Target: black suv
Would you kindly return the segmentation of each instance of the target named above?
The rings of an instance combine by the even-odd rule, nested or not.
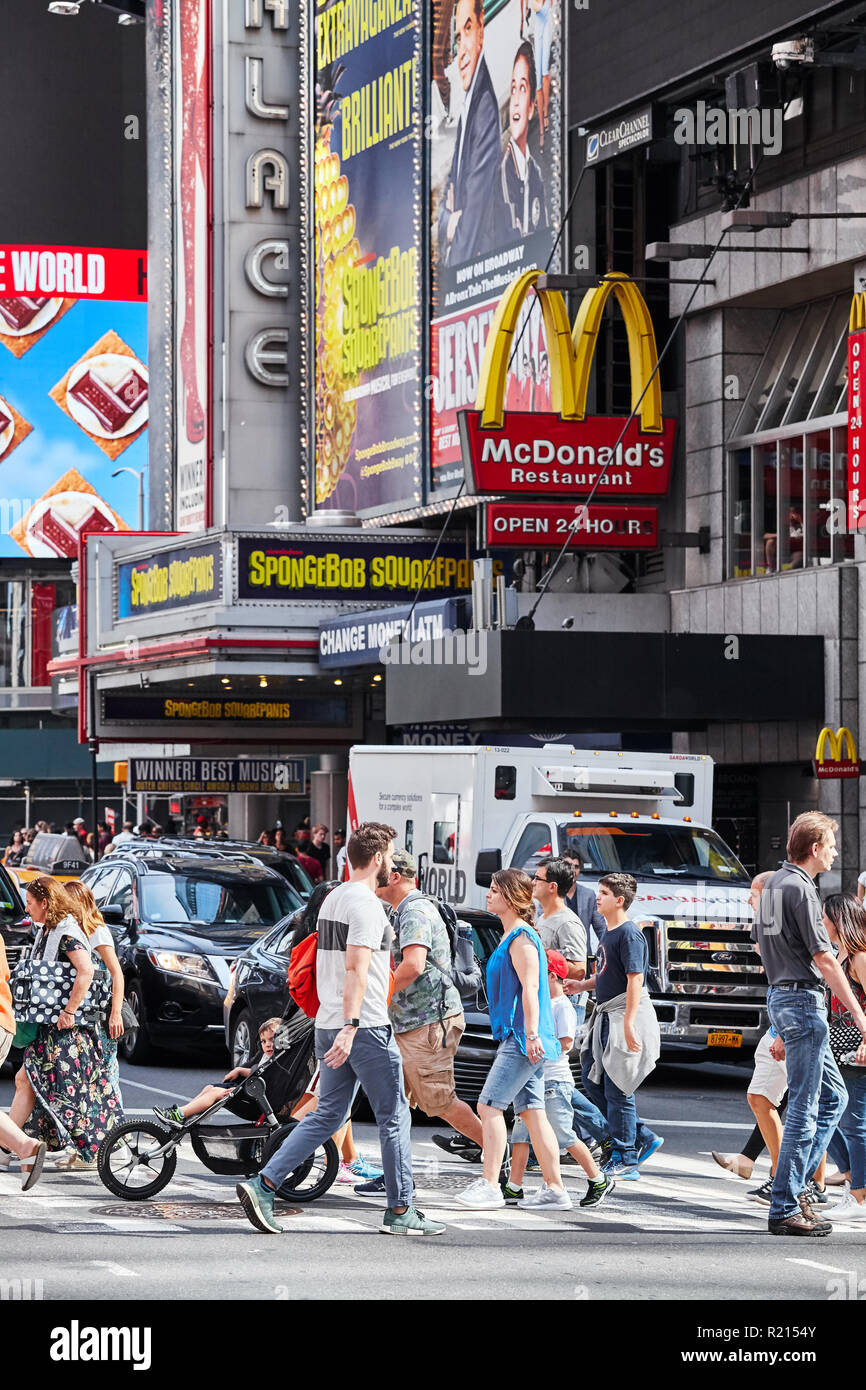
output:
[[[194,1046],[223,1039],[222,1006],[232,961],[280,921],[303,905],[300,896],[281,875],[241,853],[219,854],[177,852],[152,842],[117,851],[82,874],[114,935],[125,982],[126,997],[140,1024],[124,1036],[118,1045],[121,1056],[130,1063],[146,1061],[153,1046]]]
[[[146,837],[135,838],[110,851],[106,857],[113,859],[116,853],[156,851],[180,853],[208,854],[231,858],[248,857],[275,870],[284,877],[303,900],[308,898],[314,886],[306,871],[294,854],[255,842],[232,840],[207,840],[164,836],[154,839]]]
[[[267,1018],[282,1016],[291,1002],[287,987],[289,943],[298,921],[294,916],[280,923],[236,959],[231,970],[231,980],[224,1004],[225,1037],[234,1065],[244,1065],[255,1050],[258,1029]],[[455,1080],[459,1097],[469,1103],[477,1103],[498,1046],[491,1033],[486,996],[482,989],[473,1005],[464,1003],[466,1028],[455,1057]],[[459,908],[459,918],[472,928],[475,953],[484,971],[490,956],[502,939],[502,929],[498,919],[487,911]],[[570,1060],[575,1078],[579,1078],[578,1054],[573,1050]]]

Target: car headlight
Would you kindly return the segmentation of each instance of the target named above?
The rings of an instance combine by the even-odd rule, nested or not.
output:
[[[185,954],[168,951],[149,951],[148,955],[153,964],[163,971],[201,978],[212,982],[215,976],[206,958],[197,954]]]

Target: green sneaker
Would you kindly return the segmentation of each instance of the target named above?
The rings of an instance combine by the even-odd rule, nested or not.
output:
[[[154,1106],[153,1111],[160,1121],[167,1124],[171,1127],[181,1127],[185,1124],[185,1119],[179,1106],[175,1104],[169,1107],[162,1107]]]
[[[445,1224],[430,1220],[420,1210],[413,1206],[409,1206],[403,1213],[397,1214],[389,1209],[385,1212],[381,1233],[408,1236],[419,1236],[436,1235],[444,1233],[446,1229]]]
[[[503,1188],[503,1193],[507,1205],[516,1205],[523,1200],[524,1194],[523,1188],[514,1186],[509,1181]]]
[[[275,1192],[265,1184],[260,1177],[256,1176],[236,1186],[236,1192],[245,1213],[252,1225],[264,1233],[284,1234],[284,1228],[275,1220],[274,1205]]]

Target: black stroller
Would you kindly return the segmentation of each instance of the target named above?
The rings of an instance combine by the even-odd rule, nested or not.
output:
[[[221,1175],[243,1177],[257,1174],[299,1121],[278,1118],[281,1113],[287,1115],[305,1093],[315,1070],[313,1020],[298,1011],[282,1022],[275,1035],[273,1057],[264,1059],[224,1097],[206,1111],[170,1131],[156,1117],[128,1119],[111,1129],[99,1148],[97,1166],[102,1183],[115,1195],[131,1201],[145,1201],[164,1189],[175,1173],[178,1146],[188,1136],[195,1154],[210,1171]],[[332,1139],[328,1139],[312,1156],[287,1176],[277,1195],[294,1203],[310,1203],[330,1189],[339,1171],[339,1154]],[[211,1117],[239,1096],[262,1111],[256,1122],[209,1123]],[[264,1073],[268,1073],[267,1094]]]

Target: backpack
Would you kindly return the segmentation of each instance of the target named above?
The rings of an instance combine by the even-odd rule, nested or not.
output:
[[[472,931],[468,925],[459,920],[453,907],[448,903],[429,894],[420,894],[424,898],[435,905],[447,932],[450,948],[450,965],[446,970],[433,959],[432,954],[428,952],[428,963],[436,967],[443,974],[443,1004],[446,985],[451,982],[463,999],[471,999],[483,986],[483,974],[472,945]],[[400,907],[396,914],[399,929]]]
[[[288,970],[288,987],[291,997],[305,1015],[313,1019],[318,1011],[320,1003],[317,991],[316,964],[318,933],[314,931],[294,946],[291,951]]]
[[[314,931],[293,947],[290,955],[288,971],[288,988],[290,996],[302,1011],[310,1018],[315,1018],[320,1006],[320,1002],[317,990],[316,962],[317,956],[318,932]],[[389,1004],[393,994],[394,970],[389,972],[389,987],[387,1000]]]

